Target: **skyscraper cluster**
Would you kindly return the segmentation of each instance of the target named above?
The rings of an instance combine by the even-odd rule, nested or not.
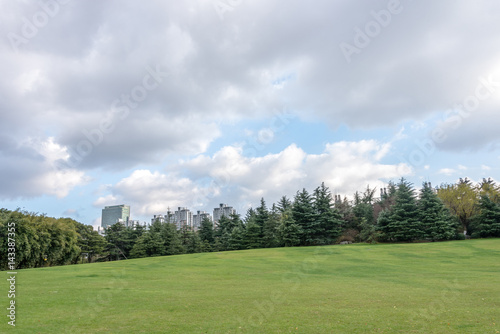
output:
[[[189,227],[194,230],[199,229],[204,218],[207,219],[213,223],[216,226],[221,217],[224,216],[228,217],[232,214],[236,213],[236,209],[221,202],[220,206],[213,209],[213,217],[209,212],[198,210],[195,215],[187,207],[180,207],[175,211],[173,212],[169,209],[163,214],[154,215],[150,222],[152,223],[158,221],[162,223],[174,223],[178,229],[185,227]],[[105,228],[116,223],[121,223],[129,228],[141,223],[130,219],[130,206],[126,205],[116,205],[114,206],[106,206],[102,211],[102,220],[101,227]]]

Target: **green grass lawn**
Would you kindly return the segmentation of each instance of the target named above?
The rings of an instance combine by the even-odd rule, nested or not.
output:
[[[8,288],[4,277],[0,286],[3,314],[0,332],[33,333],[482,333],[500,333],[500,239],[487,239],[438,243],[357,245],[269,249],[186,255],[25,270],[18,271],[16,291],[16,328],[7,325]]]

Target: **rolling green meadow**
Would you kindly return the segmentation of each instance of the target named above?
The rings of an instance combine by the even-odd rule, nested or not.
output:
[[[393,244],[361,244],[309,247],[262,249],[172,256],[34,269],[19,270],[16,279],[16,328],[7,325],[7,272],[2,272],[1,299],[3,312],[0,333],[17,333],[500,333],[500,238],[433,243]]]

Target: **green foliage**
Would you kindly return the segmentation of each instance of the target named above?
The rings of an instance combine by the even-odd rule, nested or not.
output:
[[[432,241],[447,240],[454,239],[456,236],[456,231],[457,227],[454,218],[437,195],[429,183],[425,182],[421,190],[419,202],[419,211],[420,215],[419,218],[422,225],[424,238]]]
[[[102,236],[96,231],[94,231],[92,226],[77,223],[76,229],[80,236],[78,239],[78,245],[82,253],[87,253],[87,262],[93,262],[94,259],[98,259],[105,254],[106,245],[107,245],[106,239]]]
[[[263,239],[264,233],[264,226],[269,217],[269,214],[264,198],[261,198],[260,205],[256,208],[254,222],[259,226],[260,230],[259,237]]]
[[[481,197],[479,207],[479,214],[474,217],[471,226],[472,233],[472,237],[477,238],[500,237],[500,205],[491,200],[489,196],[485,192]]]
[[[63,265],[77,262],[81,252],[79,245],[81,236],[77,231],[78,223],[71,219],[65,218],[61,218],[57,219],[33,213],[17,211],[11,211],[3,209],[0,212],[0,269],[7,269],[9,260],[7,255],[9,246],[9,232],[15,230],[15,264],[17,269],[38,267],[54,265]]]
[[[203,243],[208,242],[208,244],[212,244],[214,241],[214,233],[213,224],[211,220],[206,217],[204,217],[201,222],[200,226],[199,235],[200,239]]]
[[[235,226],[229,235],[227,243],[227,250],[239,250],[244,248],[244,231],[242,227],[240,226]]]
[[[315,214],[313,206],[311,197],[305,188],[301,192],[297,192],[295,197],[292,209],[292,217],[294,221],[297,225],[301,227],[302,234],[300,235],[301,245],[312,245],[315,240],[315,236],[317,232],[319,224],[315,220]]]
[[[277,247],[279,242],[278,241],[278,228],[280,216],[279,212],[276,206],[273,204],[272,210],[268,214],[268,219],[264,222],[263,231],[263,238],[262,242],[264,247]]]
[[[292,201],[285,196],[282,196],[278,202],[277,205],[277,207],[280,212],[280,213],[284,213],[285,211],[289,211],[292,207],[293,204]]]
[[[472,217],[477,213],[478,201],[478,196],[476,187],[466,178],[461,180],[456,184],[444,184],[439,187],[437,193],[439,197],[451,212],[451,213],[457,217],[462,227],[463,231],[468,232]]]
[[[176,227],[175,223],[163,223],[160,234],[165,248],[165,255],[174,255],[181,254],[185,253],[185,249],[181,240],[180,234]]]
[[[301,237],[303,234],[302,228],[293,220],[292,215],[291,209],[287,209],[282,213],[278,228],[278,242],[280,246],[291,247],[300,245]]]
[[[378,228],[381,232],[381,238],[386,241],[392,241],[394,242],[420,240],[425,238],[422,225],[418,218],[419,218],[419,212],[412,184],[402,178],[397,187],[395,195],[395,202],[390,211],[387,210],[382,212],[379,216],[378,223]]]
[[[248,249],[260,248],[262,244],[262,241],[260,236],[261,232],[261,229],[259,225],[254,221],[250,221],[250,222],[246,224],[244,243],[245,248]]]
[[[126,227],[120,223],[116,223],[106,228],[105,233],[105,238],[108,243],[106,248],[108,253],[108,260],[118,260],[124,258],[128,258],[132,256],[131,252],[138,238],[141,237],[144,232],[142,227]],[[155,233],[159,231],[161,224],[156,220],[152,225],[151,231]]]
[[[312,230],[309,239],[313,244],[321,245],[330,244],[339,236],[341,232],[342,218],[338,210],[333,207],[333,203],[332,196],[328,188],[323,183],[314,190],[312,207],[314,214],[314,224],[310,225]]]
[[[164,244],[159,231],[147,231],[138,238],[133,247],[129,255],[134,258],[161,256],[166,254]]]

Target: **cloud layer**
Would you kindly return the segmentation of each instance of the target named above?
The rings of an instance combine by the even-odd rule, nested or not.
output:
[[[137,210],[135,214],[150,215],[166,212],[168,207],[187,206],[193,209],[210,210],[220,202],[229,203],[241,211],[257,203],[263,196],[270,202],[275,202],[283,195],[292,198],[298,190],[305,188],[311,191],[323,182],[336,194],[351,195],[356,191],[363,189],[368,185],[372,187],[382,186],[388,180],[411,174],[411,169],[405,164],[395,165],[380,163],[390,149],[390,145],[371,141],[341,142],[326,145],[322,154],[308,154],[294,144],[292,144],[279,153],[253,158],[243,156],[241,148],[229,146],[223,148],[211,156],[201,155],[170,168],[170,172],[164,172],[145,170],[136,170],[113,186],[109,194],[98,199],[94,204],[98,207],[118,202],[128,202]]]
[[[425,129],[440,127],[447,139],[435,144],[441,152],[500,151],[500,112],[500,43],[499,3],[484,0],[475,2],[387,0],[364,2],[319,0],[311,4],[296,0],[229,1],[221,10],[220,1],[195,0],[184,2],[110,0],[105,2],[46,0],[38,2],[0,2],[0,69],[0,197],[7,199],[47,195],[64,197],[77,186],[88,184],[90,174],[123,172],[130,176],[113,185],[111,194],[96,201],[97,206],[123,199],[137,203],[141,214],[163,210],[165,205],[211,205],[220,200],[237,202],[244,206],[263,195],[273,199],[282,194],[291,194],[303,186],[311,188],[324,181],[334,190],[347,194],[383,179],[405,174],[397,163],[387,164],[381,160],[391,147],[382,140],[331,141],[320,154],[311,154],[290,142],[272,154],[262,151],[251,157],[233,141],[244,140],[246,123],[273,119],[276,111],[287,107],[299,121],[326,123],[333,131],[343,124],[351,129],[395,128],[405,122],[435,121]],[[457,127],[456,118],[471,95],[480,100]],[[241,136],[235,140],[225,137],[228,128],[241,130]],[[478,91],[478,87],[485,77],[491,84]],[[262,128],[259,137],[272,136]]]

